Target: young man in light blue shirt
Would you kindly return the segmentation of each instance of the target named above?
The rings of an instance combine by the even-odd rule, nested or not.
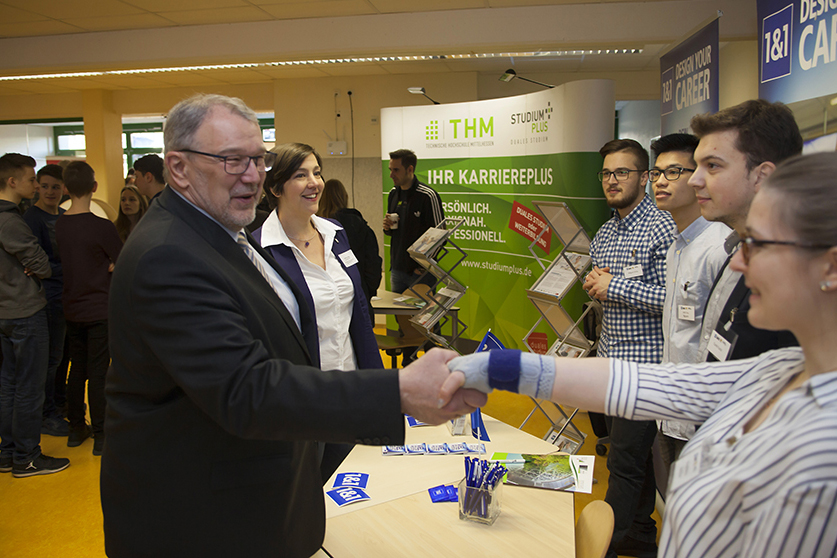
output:
[[[695,192],[687,182],[695,169],[694,152],[700,140],[691,134],[669,134],[652,143],[651,148],[656,157],[655,165],[649,172],[657,207],[670,213],[676,224],[673,234],[674,239],[666,254],[666,293],[663,311],[663,362],[694,363],[703,361],[699,357],[699,343],[702,319],[711,287],[727,256],[723,242],[732,230],[721,222],[710,222],[702,217]],[[660,448],[666,468],[676,459],[686,442],[695,432],[695,425],[674,421],[661,421],[660,426]]]

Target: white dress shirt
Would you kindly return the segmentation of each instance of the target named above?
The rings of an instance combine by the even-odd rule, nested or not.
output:
[[[723,242],[731,231],[727,226],[719,222],[710,222],[700,216],[682,232],[674,231],[674,238],[666,257],[666,280],[667,284],[663,317],[663,362],[686,363],[699,363],[699,343],[702,319],[711,288],[727,257]],[[660,428],[663,433],[674,438],[686,440],[693,436],[695,425],[676,421],[661,421]]]
[[[302,272],[314,302],[320,348],[321,369],[326,370],[353,370],[358,367],[349,331],[353,310],[354,288],[350,278],[332,251],[336,233],[341,227],[331,222],[316,216],[312,216],[312,223],[323,238],[324,248],[325,269],[311,262],[290,239],[285,232],[274,210],[265,221],[262,227],[261,242],[264,247],[275,245],[286,245],[292,250]]]

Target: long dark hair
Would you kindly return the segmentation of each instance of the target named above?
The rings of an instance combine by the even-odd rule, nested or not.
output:
[[[342,182],[336,179],[326,180],[319,204],[318,215],[324,218],[333,218],[337,211],[348,207],[348,194]]]
[[[139,210],[137,216],[137,223],[142,218],[148,207],[148,202],[135,186],[131,185],[127,185],[121,190],[118,212],[118,216],[115,222],[116,229],[124,244],[131,230],[131,223],[129,217],[123,213],[121,201],[122,194],[127,190],[131,191],[139,199]]]

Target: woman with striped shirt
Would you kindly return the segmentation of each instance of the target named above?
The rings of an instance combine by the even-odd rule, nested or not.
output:
[[[756,327],[773,330],[789,329],[800,342],[800,347],[771,351],[751,359],[698,365],[651,365],[604,359],[563,359],[509,351],[496,351],[457,358],[448,364],[454,372],[443,389],[442,398],[460,384],[487,392],[496,387],[631,419],[677,419],[703,424],[676,462],[669,489],[659,552],[660,557],[832,557],[837,551],[837,251],[837,152],[794,158],[777,168],[754,198],[747,220],[747,234],[730,265],[743,273],[751,290],[749,320]]]

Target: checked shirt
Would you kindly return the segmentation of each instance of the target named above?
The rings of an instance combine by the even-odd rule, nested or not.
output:
[[[601,268],[608,267],[613,277],[607,289],[607,300],[603,302],[604,314],[601,337],[597,355],[618,358],[635,362],[658,363],[662,359],[663,337],[661,318],[665,300],[665,279],[666,253],[671,242],[675,224],[669,213],[658,209],[647,194],[637,207],[622,220],[617,213],[599,229],[592,242],[590,251],[594,265]],[[639,265],[643,274],[633,277],[625,278],[626,269],[637,271]]]

